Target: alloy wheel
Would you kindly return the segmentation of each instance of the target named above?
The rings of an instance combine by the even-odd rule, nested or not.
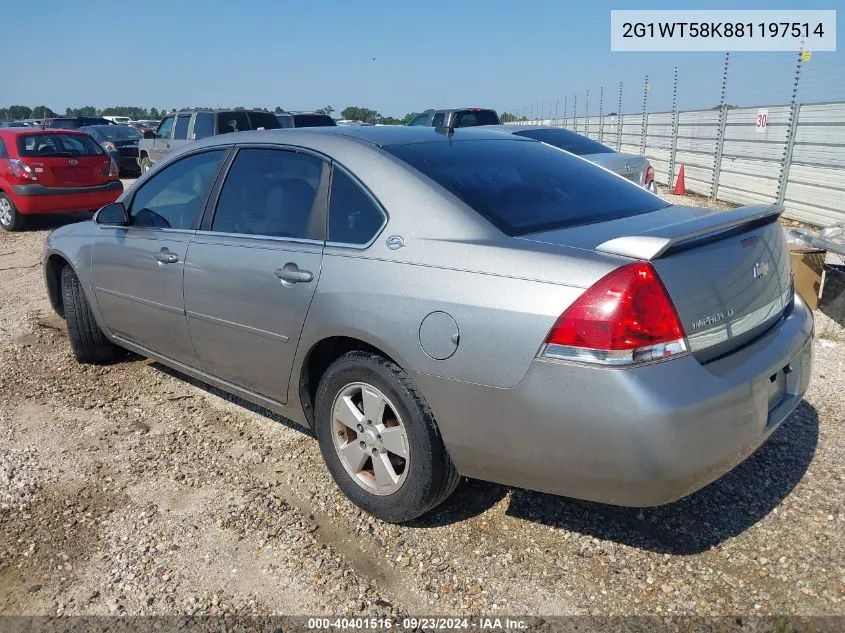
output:
[[[356,382],[348,385],[339,391],[332,406],[332,430],[335,450],[346,471],[357,484],[372,494],[383,496],[393,494],[401,488],[407,476],[409,460],[408,440],[405,427],[396,407],[384,393],[372,385]]]
[[[0,223],[5,227],[11,226],[12,222],[12,209],[11,204],[8,199],[4,198],[0,198]]]

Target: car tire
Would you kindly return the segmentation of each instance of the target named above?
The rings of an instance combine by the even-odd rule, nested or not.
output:
[[[22,230],[24,224],[24,217],[20,214],[11,198],[5,192],[0,192],[0,225],[5,230],[10,232]]]
[[[148,171],[152,168],[152,163],[148,156],[142,156],[140,162],[140,174],[142,175]]]
[[[75,356],[78,362],[86,364],[106,364],[114,361],[121,355],[121,349],[108,340],[97,324],[81,284],[76,274],[70,266],[66,266],[62,269],[61,278],[61,285],[63,304],[69,340]]]
[[[359,508],[386,522],[401,523],[417,518],[445,501],[457,487],[460,478],[446,450],[430,409],[408,375],[394,363],[376,354],[360,351],[352,351],[342,356],[330,365],[320,381],[315,402],[315,430],[323,457],[330,473],[343,493]],[[350,464],[361,457],[340,457],[343,452],[371,441],[381,444],[382,434],[373,435],[380,428],[385,437],[392,436],[394,450],[396,440],[404,438],[405,460],[399,454],[373,444],[367,444],[360,473],[354,474]],[[363,402],[356,403],[355,389],[360,389],[361,400],[367,392],[370,401],[383,400],[381,417],[371,426],[363,428],[369,422]],[[355,405],[361,417],[361,433],[340,422],[337,408],[350,403]],[[398,484],[392,483],[385,488],[378,488],[374,458],[390,465],[390,476],[400,472]]]

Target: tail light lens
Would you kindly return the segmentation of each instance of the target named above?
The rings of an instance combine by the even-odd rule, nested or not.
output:
[[[687,352],[684,332],[676,311],[666,290],[653,267],[646,262],[637,262],[619,268],[607,275],[582,294],[557,320],[541,350],[541,357],[618,366],[661,360]]]
[[[38,179],[30,166],[18,159],[9,159],[9,168],[12,176],[20,181],[37,181]]]
[[[654,172],[653,168],[650,164],[647,168],[645,176],[644,184],[646,184],[646,185],[650,183],[654,180]]]

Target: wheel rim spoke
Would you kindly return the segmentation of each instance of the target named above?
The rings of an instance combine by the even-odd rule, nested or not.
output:
[[[369,388],[364,388],[362,391],[362,400],[364,415],[375,424],[380,424],[383,420],[385,408],[387,404],[381,394]]]
[[[347,395],[342,398],[335,411],[335,419],[346,427],[357,431],[357,426],[362,423],[364,416],[352,400],[352,397]]]
[[[387,455],[382,452],[372,457],[373,468],[376,485],[379,487],[386,488],[394,486],[399,480],[399,475],[397,475]]]
[[[381,442],[384,448],[391,453],[406,459],[407,457],[407,440],[405,434],[404,429],[400,427],[391,427],[381,431]]]
[[[338,449],[341,455],[347,462],[351,470],[356,473],[360,473],[364,466],[369,456],[364,450],[362,450],[356,441],[350,441]]]

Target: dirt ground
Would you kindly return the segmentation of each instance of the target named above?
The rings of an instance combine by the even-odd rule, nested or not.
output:
[[[133,356],[108,367],[82,367],[71,356],[63,321],[50,311],[39,266],[44,238],[60,221],[44,220],[21,234],[0,233],[0,572],[0,614],[353,614],[365,616],[415,614],[790,614],[845,615],[845,415],[845,332],[819,314],[814,379],[804,404],[752,458],[704,490],[669,506],[643,510],[614,508],[475,481],[464,481],[450,501],[415,524],[401,527],[383,524],[361,513],[340,494],[324,469],[317,444],[309,433],[272,414],[225,395],[152,362]]]

